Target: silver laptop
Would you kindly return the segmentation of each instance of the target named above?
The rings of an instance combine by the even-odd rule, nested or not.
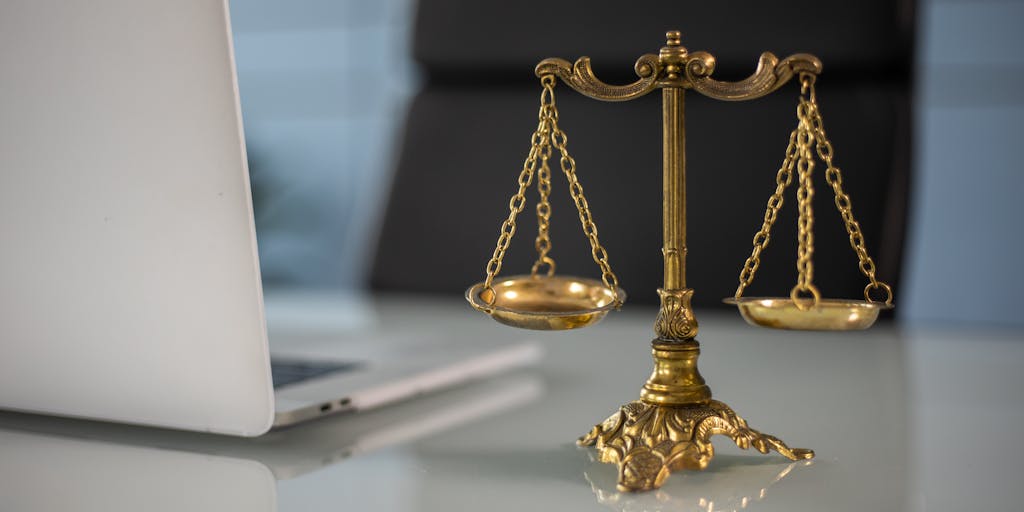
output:
[[[367,489],[379,489],[383,482],[367,482],[368,464],[389,475],[389,490],[398,492],[401,478],[418,476],[421,464],[409,464],[417,449],[400,449],[405,444],[422,445],[441,433],[470,430],[495,417],[508,414],[540,398],[544,391],[543,379],[527,372],[516,372],[470,386],[463,386],[414,401],[348,418],[333,418],[271,433],[256,441],[244,439],[0,412],[0,509],[15,511],[118,511],[122,510],[216,512],[228,510],[266,511],[310,508],[310,495],[320,502],[352,505],[353,497],[375,494]],[[567,455],[579,457],[571,447],[566,447]],[[361,457],[370,457],[351,464],[344,461]],[[387,452],[374,457],[378,449]]]
[[[290,355],[285,344],[279,354],[286,365],[273,383],[227,4],[216,0],[101,0],[57,3],[28,0],[0,1],[0,373],[0,408],[246,436],[262,435],[271,428],[335,412],[370,408],[527,362],[537,357],[536,346],[440,347],[419,352],[351,349],[339,344],[321,360],[310,360],[308,352]],[[378,346],[388,340],[362,339],[360,346]]]

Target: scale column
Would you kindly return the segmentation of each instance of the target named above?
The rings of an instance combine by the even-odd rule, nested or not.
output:
[[[778,82],[787,80],[797,69],[820,70],[820,64],[811,56],[794,56],[786,60],[788,67],[780,67],[773,55],[764,53],[758,73],[742,82],[721,82],[708,79],[714,64],[714,57],[704,52],[690,54],[681,46],[679,33],[671,30],[658,56],[646,55],[637,61],[636,70],[642,80],[635,85],[606,89],[590,96],[600,99],[624,100],[644,94],[656,87],[661,88],[663,97],[663,144],[664,150],[663,225],[664,285],[658,290],[661,305],[654,327],[656,336],[652,343],[654,370],[641,391],[641,399],[625,405],[578,440],[579,445],[594,445],[599,452],[599,461],[618,464],[618,490],[623,491],[641,491],[660,487],[671,472],[686,469],[700,470],[707,467],[715,452],[710,437],[721,434],[728,436],[741,448],[754,448],[763,453],[774,450],[792,460],[810,459],[814,451],[789,447],[776,437],[754,430],[726,404],[711,398],[711,392],[698,370],[699,344],[696,340],[697,328],[691,305],[693,290],[686,287],[685,276],[686,261],[685,158],[684,94],[688,88],[712,98],[734,100],[751,99],[771,92]],[[587,90],[595,80],[589,70],[589,61],[581,59],[575,66],[576,74],[568,75],[576,87]],[[658,61],[656,66],[649,64],[654,57]]]
[[[660,50],[659,58],[666,73],[662,84],[663,107],[663,232],[664,286],[658,290],[661,303],[654,327],[656,339],[651,343],[655,366],[651,376],[641,391],[641,397],[645,402],[661,405],[678,405],[708,402],[712,394],[697,368],[699,344],[694,340],[699,328],[690,303],[694,290],[686,288],[685,275],[687,249],[686,245],[685,94],[682,66],[688,51],[681,46],[678,31],[667,32],[667,45]]]

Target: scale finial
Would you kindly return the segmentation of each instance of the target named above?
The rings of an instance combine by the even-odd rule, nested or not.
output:
[[[676,30],[666,31],[666,46],[662,48],[659,53],[659,59],[661,64],[665,70],[665,76],[670,80],[678,80],[681,76],[683,63],[688,53],[687,49],[681,45],[681,36],[680,31]]]

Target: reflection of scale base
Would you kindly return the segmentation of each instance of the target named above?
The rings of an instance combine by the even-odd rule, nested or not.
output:
[[[588,452],[591,464],[584,471],[584,475],[599,503],[612,509],[624,512],[642,511],[647,512],[667,511],[682,512],[713,512],[746,510],[751,504],[767,499],[769,488],[803,468],[815,464],[810,460],[782,464],[766,459],[759,463],[755,459],[739,456],[722,456],[716,463],[713,471],[683,475],[679,481],[649,493],[627,493],[617,491],[611,477],[603,471],[598,461]]]

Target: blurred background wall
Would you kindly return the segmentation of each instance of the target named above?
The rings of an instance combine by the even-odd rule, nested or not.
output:
[[[418,88],[418,77],[409,51],[414,0],[245,0],[230,2],[239,83],[254,197],[262,274],[266,286],[334,288],[358,288],[366,286],[379,220],[386,201],[397,140],[410,96]]]
[[[839,162],[846,172],[858,217],[869,217],[868,247],[898,280],[898,317],[908,321],[1024,323],[1010,308],[1023,280],[1014,263],[1024,247],[1017,196],[1024,174],[1012,156],[1021,139],[1023,62],[1021,55],[1024,1],[923,0],[919,2],[793,2],[793,13],[753,2],[699,15],[704,33],[675,16],[671,22],[640,12],[634,21],[594,2],[592,18],[573,21],[573,3],[417,1],[300,0],[289,3],[249,0],[232,4],[239,78],[253,181],[264,281],[269,286],[362,289],[372,284],[381,289],[454,293],[481,276],[535,121],[537,87],[531,66],[542,57],[592,55],[598,75],[612,82],[628,82],[633,58],[658,49],[664,28],[681,28],[686,46],[718,55],[720,77],[738,80],[749,73],[760,50],[819,52],[826,65],[819,91]],[[729,258],[719,271],[689,271],[705,306],[730,293],[757,226],[792,122],[795,91],[789,85],[778,97],[735,106],[688,97],[691,192],[705,190],[690,203],[709,205],[689,214],[698,228],[690,250],[714,247],[697,261]],[[621,171],[612,177],[596,169],[580,176],[589,194],[596,194],[595,215],[614,264],[635,300],[650,303],[660,270],[659,241],[638,261],[634,239],[660,238],[660,164],[641,174],[627,164],[645,159],[660,161],[660,139],[628,134],[631,123],[649,123],[642,131],[660,131],[657,98],[646,98],[628,111],[597,104],[559,87],[563,117],[581,120],[564,126],[576,148],[607,145],[607,140],[587,132],[587,126],[627,125],[618,155],[576,156],[591,168],[610,164]],[[701,182],[701,168],[719,172],[733,153],[762,153],[753,184],[740,213],[706,214],[724,197],[746,193]],[[555,197],[555,256],[572,274],[594,274],[570,202]],[[835,257],[824,248],[818,267],[841,268],[829,291],[855,297],[844,280],[861,282],[837,221],[829,217],[830,203],[818,204],[820,236],[837,236]],[[760,280],[763,293],[784,293],[793,277],[790,217],[782,217]],[[913,139],[881,150],[891,155],[881,159],[856,121],[878,124],[872,131],[899,130],[901,79],[910,84]],[[463,222],[430,222],[474,201],[464,180],[445,182],[448,167],[466,166],[474,184],[487,183],[485,206],[460,209]],[[885,178],[894,174],[883,168],[876,179],[858,179],[850,160],[874,169],[902,160],[914,163],[909,192]],[[511,250],[517,269],[530,259],[533,234],[524,226]],[[783,21],[797,14],[823,23],[749,25],[761,11]],[[411,133],[437,136],[428,145],[446,156],[425,162]],[[421,181],[392,183],[395,172],[411,165],[419,165]],[[907,61],[870,59],[888,46],[907,50]],[[649,195],[618,197],[625,174]],[[390,269],[389,258],[413,262],[414,280]],[[715,232],[715,215],[736,215],[737,226]],[[715,131],[719,115],[753,119]],[[617,225],[623,210],[639,210],[642,221]],[[881,13],[890,18],[859,34],[853,27],[872,22]],[[894,226],[885,210],[901,210],[907,224]],[[412,223],[413,240],[386,227]],[[508,108],[498,108],[489,94],[500,89]],[[475,139],[496,141],[501,148],[473,148]],[[504,56],[496,47],[507,42],[518,50]],[[870,76],[876,86],[857,89],[863,76]],[[423,204],[405,200],[432,194]],[[435,38],[423,28],[444,29]],[[522,215],[529,226],[533,204]]]
[[[908,252],[904,262],[906,278],[899,318],[916,322],[978,322],[1024,325],[1024,318],[1015,307],[1024,282],[1020,256],[1024,248],[1024,205],[1020,191],[1024,189],[1024,164],[1019,156],[1024,139],[1024,2],[1018,0],[928,0],[921,3],[916,96],[916,167]]]

